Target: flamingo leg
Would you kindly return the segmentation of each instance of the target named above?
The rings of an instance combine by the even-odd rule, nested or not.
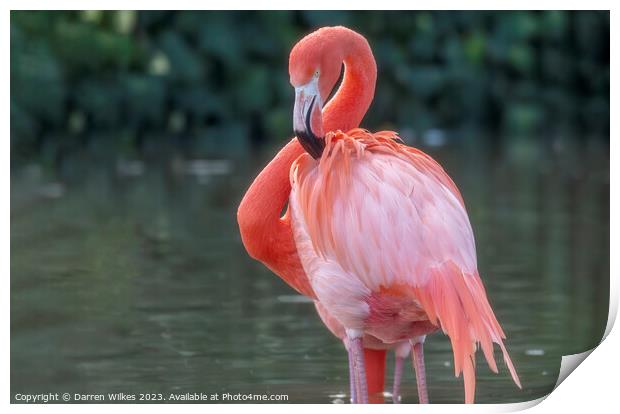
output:
[[[418,337],[412,340],[413,346],[412,359],[415,372],[419,399],[419,404],[428,404],[429,402],[426,382],[426,378],[424,358],[423,347],[424,337]]]
[[[394,377],[392,394],[393,404],[400,404],[400,387],[403,370],[403,367],[405,358],[396,356],[395,360]]]
[[[348,338],[354,364],[353,363],[354,376],[356,380],[357,388],[356,393],[357,403],[366,404],[368,403],[368,392],[365,368],[364,354],[363,347],[362,336],[356,334],[356,332],[347,330]]]
[[[350,399],[352,404],[357,404],[357,392],[358,384],[355,375],[355,369],[353,355],[349,345],[345,341],[345,346],[347,350],[348,356],[349,373],[350,393]]]
[[[404,341],[397,346],[395,350],[395,360],[394,377],[392,394],[393,404],[399,404],[401,400],[400,389],[401,382],[404,364],[405,359],[407,358],[411,349],[411,345],[409,341]]]

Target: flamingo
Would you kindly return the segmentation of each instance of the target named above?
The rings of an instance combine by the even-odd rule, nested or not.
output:
[[[453,350],[455,377],[463,373],[465,402],[473,404],[475,397],[475,352],[480,347],[491,370],[498,372],[493,352],[494,342],[501,349],[504,361],[516,385],[521,388],[520,381],[503,341],[505,335],[492,310],[478,272],[474,238],[462,196],[453,181],[436,161],[421,151],[403,144],[394,131],[371,133],[358,127],[373,99],[377,72],[370,46],[363,36],[342,26],[322,28],[303,38],[292,49],[289,60],[290,81],[295,90],[293,125],[296,137],[287,144],[254,180],[239,206],[238,219],[242,240],[249,255],[260,261],[299,292],[313,299],[320,315],[330,330],[343,340],[348,351],[352,390],[356,402],[368,403],[371,379],[384,376],[382,364],[369,363],[369,355],[384,363],[386,349],[396,349],[400,359],[407,345],[411,348],[420,401],[427,402],[423,347],[426,335],[440,330],[449,337]],[[342,84],[332,99],[324,102],[339,78],[342,63],[346,67]]]

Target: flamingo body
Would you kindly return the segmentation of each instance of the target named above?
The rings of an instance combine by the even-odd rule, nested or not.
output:
[[[456,375],[464,371],[466,402],[473,402],[475,386],[474,359],[476,345],[480,344],[490,367],[497,373],[492,343],[498,343],[503,352],[504,359],[516,383],[518,378],[502,341],[505,336],[489,305],[477,272],[474,237],[461,196],[452,181],[438,164],[425,154],[397,142],[395,133],[387,132],[371,134],[359,128],[345,133],[339,131],[325,135],[326,148],[318,161],[305,154],[295,161],[291,169],[291,205],[293,232],[300,260],[318,299],[327,312],[348,329],[362,335],[371,335],[388,344],[429,333],[440,327],[450,337],[453,349]]]

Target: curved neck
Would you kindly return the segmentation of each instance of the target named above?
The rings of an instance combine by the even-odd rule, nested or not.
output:
[[[338,46],[342,51],[342,60],[345,66],[345,70],[342,84],[333,98],[325,107],[322,114],[323,118],[323,128],[325,132],[337,130],[348,131],[359,126],[373,99],[377,75],[376,63],[369,45],[364,37],[350,30],[342,30],[338,37]]]
[[[281,218],[281,213],[289,198],[291,187],[289,179],[289,173],[292,162],[305,151],[295,138],[286,145],[263,170],[256,178],[244,196],[238,208],[237,218],[243,243],[250,256],[262,262],[301,294],[311,297],[315,297],[314,292],[304,271],[296,250],[288,212]]]

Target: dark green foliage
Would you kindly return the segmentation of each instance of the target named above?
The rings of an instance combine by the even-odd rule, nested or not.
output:
[[[289,50],[299,38],[320,26],[344,24],[366,35],[378,60],[379,80],[375,102],[364,124],[368,129],[393,128],[417,136],[429,129],[455,130],[473,128],[506,137],[540,135],[609,136],[609,12],[536,12],[176,12],[11,12],[11,126],[12,154],[15,162],[41,157],[54,159],[89,145],[109,145],[119,151],[140,152],[146,144],[185,142],[184,149],[204,155],[241,153],[262,140],[283,140],[291,135],[292,90],[288,82],[287,66]],[[90,142],[103,136],[107,137],[104,144]]]

